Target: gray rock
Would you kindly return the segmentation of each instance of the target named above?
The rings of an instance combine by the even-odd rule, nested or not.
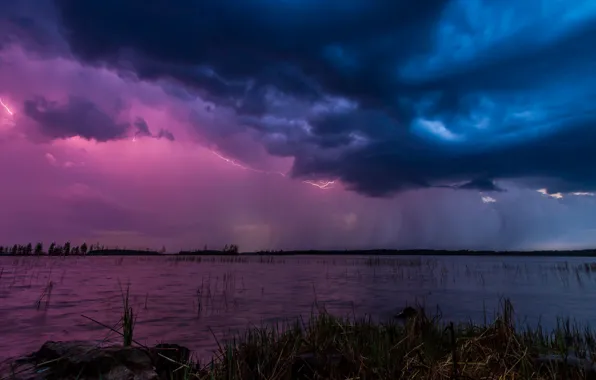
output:
[[[419,314],[418,310],[417,310],[409,306],[404,308],[401,312],[394,316],[394,318],[404,320],[408,320],[415,317]]]
[[[162,343],[155,346],[151,351],[153,355],[155,365],[158,369],[158,373],[162,378],[166,378],[170,380],[179,380],[184,379],[184,371],[179,368],[183,365],[186,365],[190,359],[190,351],[188,348],[175,344]]]
[[[159,379],[149,352],[143,348],[115,346],[109,347],[101,347],[92,342],[73,341],[67,342],[58,342],[48,341],[38,351],[27,357],[13,362],[8,370],[1,372],[3,378],[23,380],[83,379],[92,380],[98,379],[111,380],[155,380]]]
[[[114,379],[136,379],[135,373],[146,373],[152,371],[156,375],[152,378],[157,379],[157,375],[153,368],[153,363],[147,351],[141,348],[116,346],[110,347],[101,347],[85,342],[78,342],[46,342],[38,352],[33,355],[37,364],[49,363],[50,373],[57,374],[61,377],[70,376],[100,377]],[[116,374],[120,374],[118,378]]]
[[[102,379],[109,380],[160,380],[156,372],[152,370],[137,370],[133,371],[127,367],[123,365],[119,365],[112,368],[106,373],[102,377]]]

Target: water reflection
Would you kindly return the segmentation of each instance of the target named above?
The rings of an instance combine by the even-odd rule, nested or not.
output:
[[[120,339],[83,315],[109,325],[117,324],[122,311],[122,291],[129,283],[134,308],[138,316],[135,339],[150,344],[167,341],[186,345],[202,356],[209,355],[216,345],[212,330],[219,339],[245,328],[251,323],[271,322],[310,314],[314,302],[337,314],[371,315],[375,318],[388,318],[406,304],[423,304],[432,311],[439,307],[445,319],[483,321],[487,312],[489,317],[502,297],[510,298],[516,308],[517,316],[526,323],[554,326],[557,316],[570,316],[582,323],[594,323],[596,292],[596,265],[586,265],[587,258],[493,257],[408,257],[296,256],[292,257],[150,257],[22,258],[0,257],[0,320],[11,322],[0,325],[0,359],[36,350],[45,340],[86,339]]]

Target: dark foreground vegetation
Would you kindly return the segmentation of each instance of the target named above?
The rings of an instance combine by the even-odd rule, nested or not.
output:
[[[421,379],[594,379],[596,375],[592,362],[596,346],[596,334],[589,329],[579,328],[562,319],[554,331],[545,331],[541,327],[523,328],[515,325],[513,307],[505,300],[493,321],[481,325],[444,323],[439,317],[430,317],[421,309],[408,308],[393,320],[380,324],[368,318],[338,318],[318,309],[309,319],[273,326],[251,328],[233,340],[220,343],[218,351],[210,361],[193,360],[187,348],[171,344],[162,344],[148,348],[133,340],[135,318],[127,295],[123,297],[124,311],[119,328],[101,326],[121,334],[122,346],[103,347],[87,342],[48,342],[36,353],[15,361],[0,374],[5,379],[224,379]]]

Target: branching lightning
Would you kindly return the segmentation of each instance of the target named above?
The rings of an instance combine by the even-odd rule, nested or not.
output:
[[[0,98],[0,128],[4,130],[4,127],[14,127],[15,122],[14,117],[14,113],[7,103],[6,104],[2,98]],[[2,115],[6,113],[6,116]]]
[[[278,172],[274,172],[262,170],[257,169],[246,166],[232,159],[226,157],[222,155],[215,151],[211,150],[211,151],[215,156],[233,166],[235,166],[241,169],[255,172],[263,174],[273,174],[278,175],[283,177],[287,177],[286,173]],[[330,189],[335,183],[335,181],[322,181],[304,180],[302,182],[318,188],[323,190]],[[14,113],[6,103],[0,98],[0,105],[9,115],[14,116]],[[136,136],[133,135],[132,142],[136,142]]]
[[[316,187],[324,190],[332,188],[335,183],[335,181],[318,181],[304,180],[302,182]]]
[[[562,193],[559,192],[555,193],[549,193],[547,189],[546,188],[535,190],[538,192],[546,196],[556,199],[561,199],[564,197]]]
[[[212,154],[227,163],[240,169],[263,174],[272,174],[281,176],[286,178],[287,174],[280,172],[275,172],[257,169],[244,165],[233,159],[224,156],[213,150],[209,150]],[[304,180],[301,182],[324,190],[331,189],[335,183],[335,181],[322,181]],[[540,189],[536,191],[548,197],[559,199],[564,197],[562,193],[549,194],[547,189]],[[0,105],[10,116],[14,116],[14,113],[8,105],[0,97]],[[498,200],[488,196],[482,196],[481,199],[483,203],[494,203]],[[590,192],[575,192],[570,195],[579,196],[595,196],[595,194]],[[136,136],[133,136],[132,141],[136,143]]]
[[[13,111],[9,108],[7,104],[6,105],[0,97],[0,105],[5,109],[8,114],[12,116],[14,115]]]
[[[228,158],[213,150],[210,152],[223,161],[224,161],[233,166],[235,166],[241,169],[263,174],[271,174],[278,175],[284,177],[288,176],[284,173],[280,172],[276,172],[261,170],[249,167],[242,164],[232,159]],[[303,180],[302,182],[321,189],[326,190],[332,188],[336,181],[321,181]]]

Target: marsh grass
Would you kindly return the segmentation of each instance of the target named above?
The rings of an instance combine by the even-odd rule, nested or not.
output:
[[[238,294],[242,294],[245,289],[243,278],[237,281],[234,272],[225,272],[220,276],[210,276],[203,277],[200,284],[194,293],[192,302],[193,310],[199,318],[205,316],[223,313],[235,310],[238,306]]]
[[[513,308],[509,300],[503,300],[494,320],[490,323],[481,325],[445,323],[438,317],[430,317],[420,308],[418,315],[404,323],[394,320],[379,324],[370,318],[336,317],[321,309],[316,310],[309,319],[248,329],[245,333],[218,345],[218,349],[212,361],[205,365],[180,363],[185,372],[184,378],[219,379],[403,379],[585,379],[584,367],[580,365],[566,365],[566,359],[572,357],[577,361],[591,362],[595,347],[594,331],[577,327],[568,320],[561,320],[556,329],[547,332],[540,326],[533,328],[519,328],[515,325]],[[541,360],[547,355],[551,355],[549,360]]]
[[[53,287],[53,282],[49,281],[46,286],[43,290],[40,296],[36,302],[35,303],[36,308],[39,310],[42,302],[45,298],[45,308],[47,309],[49,305],[52,291]]]
[[[202,366],[197,363],[180,363],[180,373],[185,373],[185,378],[224,379],[281,379],[313,377],[335,379],[439,379],[456,377],[462,379],[583,379],[582,369],[574,365],[563,365],[569,359],[576,359],[591,363],[596,351],[596,333],[568,319],[559,319],[554,329],[546,329],[539,325],[528,327],[516,322],[511,304],[504,300],[494,318],[486,317],[483,323],[450,323],[421,310],[417,317],[405,324],[394,320],[379,323],[370,318],[336,317],[317,307],[309,319],[252,328],[231,340],[220,343],[213,359]],[[345,267],[326,275],[339,278],[374,279],[401,283],[412,278],[428,278],[440,284],[475,279],[483,285],[502,275],[513,281],[519,278],[546,282],[559,281],[563,285],[585,284],[587,289],[595,280],[596,262],[577,265],[566,263],[533,266],[524,264],[497,264],[490,266],[448,264],[429,258],[368,258],[364,259],[308,258],[300,262]],[[188,305],[199,317],[234,310],[237,295],[245,290],[244,279],[236,276],[226,265],[226,273],[205,277],[197,287],[189,291]],[[52,269],[73,258],[52,258],[47,259],[33,258],[17,258],[8,270],[3,271],[0,284],[5,290],[16,285],[34,284],[40,288],[42,296],[36,306],[49,299],[43,293],[52,276]],[[133,339],[137,314],[129,301],[129,286],[123,292],[121,287],[123,309],[120,334],[125,345],[138,344]],[[267,258],[200,257],[172,258],[172,265],[194,261],[198,264],[213,263],[233,264],[229,268],[247,263],[284,264]],[[265,293],[265,287],[250,290]],[[127,263],[142,259],[125,258]],[[115,265],[125,265],[120,257]],[[55,287],[67,286],[56,281]],[[551,356],[557,360],[540,360]],[[146,309],[148,295],[144,295]]]
[[[122,300],[123,306],[123,312],[121,320],[123,343],[124,347],[131,346],[133,341],[134,329],[136,322],[136,317],[134,313],[133,308],[130,303],[130,285],[127,285],[125,292],[121,289]]]
[[[459,261],[450,262],[432,257],[393,257],[389,256],[355,257],[341,257],[321,256],[288,258],[268,255],[252,256],[217,255],[211,256],[177,256],[172,257],[116,257],[113,262],[114,266],[132,265],[159,260],[164,260],[172,266],[193,264],[212,266],[226,265],[225,271],[233,271],[243,265],[263,264],[286,265],[325,265],[325,280],[348,279],[358,281],[391,282],[413,281],[422,278],[437,287],[443,287],[450,283],[464,282],[485,287],[504,276],[513,281],[538,281],[552,285],[560,285],[565,288],[574,287],[581,289],[588,288],[596,281],[596,262],[577,263],[563,262],[540,264],[503,263],[488,265],[470,263],[463,265]],[[67,269],[61,268],[64,264],[72,265],[91,258],[74,256],[30,257],[9,257],[5,259],[10,265],[8,270],[4,270],[0,278],[0,286],[13,287],[45,287],[48,280],[53,279],[56,285],[63,285],[67,278]],[[228,291],[220,297],[225,299],[218,308],[226,310],[226,298],[229,309],[232,305]],[[209,307],[203,305],[203,315]],[[197,300],[195,287],[193,297]],[[52,269],[59,272],[52,275]],[[211,293],[215,298],[215,288]],[[209,295],[206,290],[202,295]],[[226,280],[220,277],[221,283]]]
[[[130,304],[130,285],[126,287],[126,293],[122,293],[122,304],[124,308],[124,312],[122,314],[122,334],[123,342],[125,347],[132,345],[134,329],[136,321],[136,317],[134,314],[132,306]]]

